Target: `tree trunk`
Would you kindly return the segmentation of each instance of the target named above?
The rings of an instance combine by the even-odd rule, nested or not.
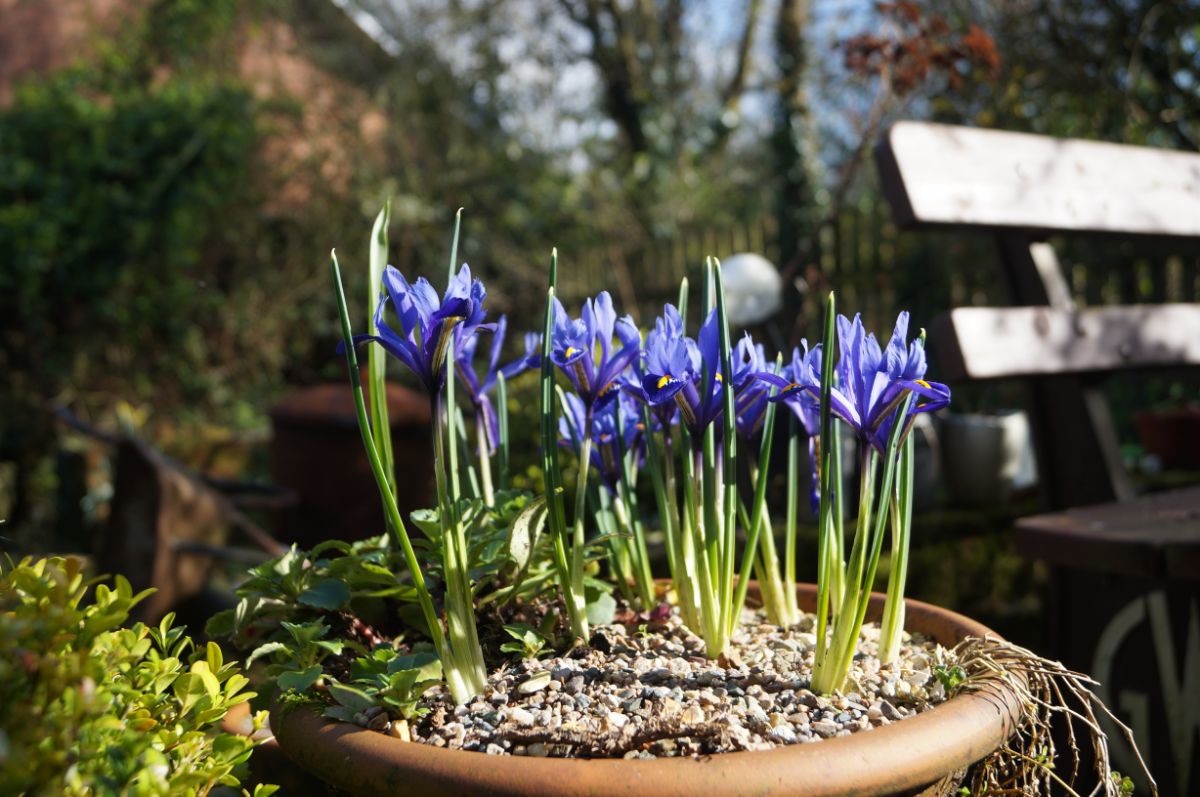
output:
[[[775,199],[780,251],[780,267],[786,286],[819,260],[818,215],[814,197],[815,191],[812,167],[815,162],[810,141],[809,110],[805,79],[807,57],[804,33],[809,17],[809,0],[780,0],[775,39],[779,77],[772,142],[777,177]],[[799,317],[800,297],[795,291],[785,288],[783,317]]]

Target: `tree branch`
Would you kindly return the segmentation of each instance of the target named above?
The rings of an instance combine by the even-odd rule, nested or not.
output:
[[[607,112],[623,133],[632,154],[636,155],[648,150],[648,141],[644,128],[643,116],[645,109],[636,85],[636,65],[629,60],[636,57],[636,48],[628,35],[623,33],[624,25],[619,11],[611,1],[607,2],[609,17],[607,21],[613,31],[615,43],[606,44],[604,10],[599,0],[583,0],[582,4],[571,0],[559,0],[560,5],[565,9],[572,20],[588,31],[591,38],[591,50],[588,56],[599,72],[604,86],[604,105]]]
[[[722,93],[722,103],[725,108],[735,108],[743,92],[748,74],[750,70],[752,46],[762,5],[761,0],[750,0],[747,11],[746,21],[738,47],[735,69]]]
[[[724,118],[728,112],[737,110],[741,98],[744,94],[748,76],[751,70],[753,42],[762,5],[761,0],[750,0],[747,10],[746,22],[739,42],[734,70],[721,93],[721,105],[718,118],[714,122],[713,127],[715,135],[707,150],[707,156],[715,155],[723,150],[733,130],[733,126],[726,124]]]

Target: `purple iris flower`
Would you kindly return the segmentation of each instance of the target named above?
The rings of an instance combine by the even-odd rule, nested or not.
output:
[[[469,267],[465,263],[452,279],[440,301],[435,290],[424,277],[411,284],[395,267],[387,266],[383,279],[386,292],[376,309],[375,318],[378,336],[356,336],[355,344],[372,339],[398,359],[421,380],[431,395],[436,395],[444,383],[445,375],[444,360],[451,333],[457,335],[456,342],[466,340],[481,329],[490,329],[491,325],[482,323],[487,311],[483,307],[486,291],[481,281],[472,277]],[[385,309],[390,303],[399,320],[399,331],[393,329],[385,320]]]
[[[840,315],[837,320],[841,356],[836,366],[837,383],[831,390],[831,411],[858,431],[859,435],[881,451],[885,450],[895,411],[909,391],[917,395],[905,422],[910,426],[916,414],[940,409],[950,404],[950,390],[946,385],[924,380],[927,364],[924,350],[918,341],[907,342],[909,317],[907,312],[901,312],[886,350],[881,349],[874,335],[866,332],[858,314],[852,321]],[[774,398],[792,403],[798,393],[804,392],[814,397],[820,397],[819,356],[814,367],[802,372]],[[779,386],[777,380],[763,378]]]
[[[761,429],[764,421],[770,387],[758,378],[759,373],[775,373],[775,363],[767,361],[762,344],[755,343],[747,332],[735,347],[731,363],[733,375],[730,381],[735,393],[735,421],[738,434],[747,439],[754,437]]]
[[[483,418],[488,453],[495,451],[499,435],[498,417],[488,394],[495,387],[499,373],[509,379],[539,364],[540,357],[531,352],[531,344],[536,347],[541,335],[526,334],[526,353],[513,362],[503,367],[498,365],[506,333],[507,321],[505,316],[501,316],[495,325],[486,368],[481,379],[474,366],[479,339],[475,329],[466,330],[462,327],[455,329],[455,370],[468,395],[477,414]]]
[[[683,335],[676,308],[668,304],[664,307],[665,329],[677,329],[677,334],[656,336],[653,342],[648,340],[642,364],[643,369],[641,394],[650,405],[657,407],[673,401],[690,433],[697,439],[711,423],[720,418],[723,412],[721,393],[724,382],[719,353],[719,333],[715,310],[710,313],[699,331],[698,342]],[[711,376],[708,397],[704,397],[703,373],[706,367]]]
[[[623,377],[622,388],[625,393],[632,396],[643,404],[649,405],[659,426],[664,429],[669,427],[674,421],[677,415],[675,402],[663,401],[657,404],[653,403],[644,386],[646,357],[649,352],[657,352],[656,358],[660,358],[661,352],[673,342],[683,339],[683,326],[677,308],[667,303],[663,315],[656,318],[654,327],[647,335],[643,356],[636,359]]]
[[[586,408],[591,412],[605,405],[617,395],[618,379],[639,353],[641,341],[640,334],[629,315],[617,320],[610,294],[606,291],[584,302],[580,319],[570,319],[556,298],[551,353],[552,361],[569,377]],[[614,333],[620,344],[620,349],[614,347]]]
[[[814,437],[820,434],[820,413],[819,404],[822,349],[820,343],[809,349],[807,340],[802,339],[800,347],[794,347],[791,362],[784,366],[782,373],[764,370],[754,374],[758,379],[779,388],[780,392],[771,397],[769,401],[784,401],[800,422],[807,436]]]
[[[769,371],[760,372],[756,375],[760,381],[779,387],[780,392],[770,397],[769,401],[784,401],[799,421],[808,439],[808,453],[809,469],[812,476],[810,495],[810,505],[814,514],[819,511],[819,481],[817,468],[820,428],[819,388],[822,359],[822,349],[820,343],[809,349],[807,340],[802,339],[800,346],[793,349],[792,359],[779,374]]]
[[[643,428],[636,405],[631,397],[623,395],[592,413],[590,428],[586,427],[588,413],[582,399],[572,393],[565,393],[566,401],[563,415],[559,419],[560,444],[572,448],[578,456],[582,448],[582,436],[586,429],[592,440],[590,465],[598,471],[607,487],[613,492],[622,474],[622,459],[628,451],[636,451],[640,459],[643,439]]]

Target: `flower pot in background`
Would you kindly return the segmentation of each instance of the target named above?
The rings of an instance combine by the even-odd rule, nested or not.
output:
[[[1143,411],[1135,414],[1135,423],[1139,439],[1146,453],[1158,458],[1160,466],[1165,469],[1200,470],[1200,406],[1190,406],[1176,409],[1156,411]]]
[[[951,502],[962,505],[973,505],[1001,503],[1009,499],[1015,491],[1027,488],[1036,483],[1036,469],[1028,416],[1024,411],[1013,410],[992,414],[950,414],[940,418],[940,438],[945,476]]]
[[[353,395],[344,384],[332,383],[298,389],[274,405],[270,412],[273,431],[270,450],[272,483],[296,492],[299,504],[280,513],[276,538],[308,548],[326,539],[356,540],[383,533],[385,526],[382,508],[357,423]],[[397,501],[404,518],[413,510],[433,504],[433,466],[430,442],[432,416],[427,398],[407,388],[389,382],[387,390],[388,412],[397,467]]]

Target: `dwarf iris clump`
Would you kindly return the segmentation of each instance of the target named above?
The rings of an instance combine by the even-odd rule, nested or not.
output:
[[[840,688],[849,670],[866,610],[880,555],[888,518],[892,520],[894,556],[880,643],[880,658],[886,663],[896,656],[903,624],[903,592],[911,517],[913,453],[909,432],[917,414],[947,407],[951,397],[946,385],[926,381],[923,332],[919,340],[907,341],[908,314],[901,312],[886,351],[881,349],[874,335],[866,332],[858,315],[852,321],[840,315],[836,321],[840,357],[835,371],[831,357],[822,359],[818,381],[812,368],[802,372],[800,380],[786,387],[777,398],[804,409],[815,395],[820,401],[820,439],[834,442],[823,451],[820,466],[817,644],[813,689],[824,692]],[[841,553],[843,501],[833,499],[833,478],[840,474],[840,451],[835,423],[841,421],[858,434],[862,451],[858,518],[848,561]],[[830,295],[823,351],[834,350],[834,297]],[[826,636],[830,603],[833,607],[832,638]]]
[[[557,298],[558,253],[553,253],[540,332],[526,333],[523,353],[501,367],[509,319],[487,322],[484,285],[457,258],[456,224],[447,289],[440,295],[424,277],[412,282],[386,263],[386,207],[373,232],[371,262],[372,307],[366,336],[352,337],[336,257],[333,262],[351,378],[364,442],[380,489],[392,545],[402,550],[422,617],[452,696],[461,703],[480,693],[486,683],[475,605],[513,595],[541,557],[540,578],[557,590],[568,641],[585,644],[593,624],[611,618],[613,585],[595,577],[603,566],[630,606],[649,613],[671,599],[712,658],[726,653],[755,577],[770,621],[789,626],[801,619],[796,600],[796,525],[804,495],[819,520],[817,646],[813,688],[826,693],[841,688],[852,659],[890,519],[893,559],[879,653],[884,662],[896,657],[903,626],[903,593],[911,524],[913,449],[909,434],[916,415],[947,406],[950,390],[927,379],[923,337],[908,341],[908,315],[902,312],[885,349],[856,318],[837,317],[831,294],[821,343],[773,358],[747,333],[734,346],[726,314],[720,262],[705,262],[701,303],[703,318],[694,336],[687,333],[688,281],[682,283],[677,305],[667,304],[644,339],[630,316],[618,317],[607,291],[585,301],[578,317],[571,317]],[[539,423],[543,495],[510,512],[509,566],[490,567],[487,578],[510,578],[511,584],[482,591],[470,566],[476,517],[505,499],[508,461],[507,381],[532,368],[540,368]],[[433,414],[437,510],[412,517],[428,538],[415,546],[396,507],[380,352],[391,354],[414,373],[429,393]],[[777,545],[766,498],[777,411],[781,403],[790,413],[787,441],[787,493],[782,554]],[[848,557],[845,553],[841,437],[847,429],[858,441],[862,458],[859,509]],[[656,588],[647,538],[651,530],[661,531],[671,578],[668,592]],[[370,414],[358,381],[355,345],[370,341]],[[475,419],[473,459],[455,385]],[[559,452],[575,462],[573,494],[564,485]],[[644,512],[637,497],[648,478],[655,512]],[[553,642],[553,608],[535,638]],[[445,590],[437,596],[426,582],[426,572],[440,573]],[[428,570],[418,551],[435,553],[440,570]],[[481,336],[490,335],[485,363],[479,370]],[[534,636],[506,631],[528,648]],[[496,457],[500,472],[498,492],[492,476]]]
[[[454,361],[454,336],[479,331],[483,322],[486,290],[465,265],[452,277],[442,299],[423,277],[412,285],[395,269],[388,266],[383,275],[384,294],[373,313],[377,334],[353,338],[336,255],[332,256],[331,267],[342,320],[343,342],[362,436],[383,501],[391,537],[403,549],[427,631],[433,639],[448,686],[456,700],[463,703],[482,691],[487,679],[475,621],[474,595],[467,570],[468,554],[465,528],[460,515],[460,482],[456,460],[458,414],[454,402],[454,380],[445,380],[446,361]],[[439,539],[445,584],[445,624],[436,610],[415,551],[397,507],[394,490],[394,475],[390,477],[377,449],[359,379],[355,345],[367,340],[376,342],[410,369],[429,390],[434,420],[434,465],[438,497]],[[399,330],[393,330],[384,316],[389,305],[399,319]],[[376,412],[375,427],[388,430],[386,414]],[[371,406],[377,410],[387,404],[373,396]],[[386,238],[372,238],[386,253]],[[383,383],[371,380],[372,394]]]

